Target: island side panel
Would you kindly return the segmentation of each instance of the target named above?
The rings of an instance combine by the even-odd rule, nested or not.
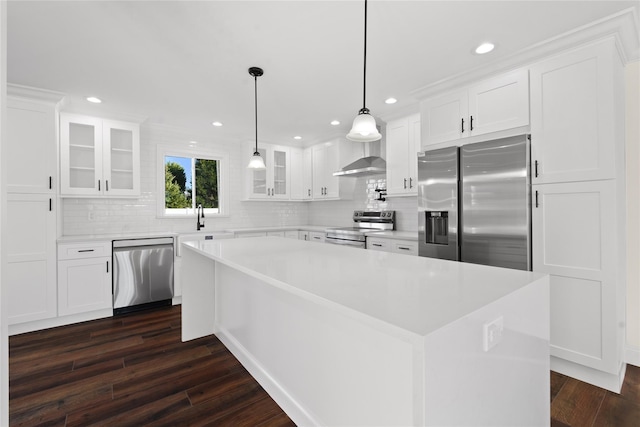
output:
[[[182,286],[182,342],[214,334],[215,306],[215,277],[216,261],[196,252],[187,246],[183,246],[181,274]]]
[[[550,414],[549,287],[548,275],[428,335],[425,340],[425,426],[453,425],[482,426],[549,425]],[[483,348],[484,326],[500,318],[503,320],[502,340],[487,351]]]
[[[413,369],[414,347],[423,341],[418,338],[415,343],[405,337],[392,336],[326,306],[293,294],[219,263],[217,269],[216,334],[292,419],[299,425],[350,425],[416,425],[416,412],[413,396],[415,379]]]

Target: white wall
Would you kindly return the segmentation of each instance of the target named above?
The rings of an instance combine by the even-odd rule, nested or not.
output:
[[[626,314],[627,322],[626,335],[627,348],[626,361],[640,367],[640,104],[640,62],[636,61],[627,65],[625,69],[626,91],[626,167],[627,211],[627,277]]]
[[[9,399],[8,386],[9,382],[8,377],[8,325],[6,317],[7,308],[5,285],[3,278],[4,250],[3,252],[4,241],[0,239],[0,352],[0,425],[9,425]],[[6,103],[6,31],[7,25],[6,16],[6,8],[7,2],[3,1],[0,4],[0,165],[2,165],[3,159],[2,152],[4,149],[5,140],[4,136]],[[0,194],[2,194],[0,201],[0,236],[4,236],[5,222],[5,190],[3,184],[4,180],[3,173],[5,172],[0,172]],[[0,167],[2,171],[7,170],[3,167]]]

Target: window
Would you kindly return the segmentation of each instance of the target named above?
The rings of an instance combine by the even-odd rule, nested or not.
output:
[[[159,216],[170,217],[190,216],[195,215],[196,209],[200,204],[205,209],[205,213],[211,215],[221,215],[226,214],[226,192],[224,186],[226,181],[222,173],[225,169],[226,156],[192,151],[181,151],[158,148],[158,154],[160,166],[158,175],[159,189],[159,193],[158,204]]]

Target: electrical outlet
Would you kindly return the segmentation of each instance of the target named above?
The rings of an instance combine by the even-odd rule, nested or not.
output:
[[[504,328],[503,315],[494,320],[483,325],[483,349],[486,353],[501,342]]]

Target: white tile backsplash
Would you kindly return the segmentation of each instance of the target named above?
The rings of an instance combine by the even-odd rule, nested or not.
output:
[[[396,209],[397,229],[407,231],[417,230],[416,197],[388,198],[386,203],[371,201],[368,184],[384,185],[384,175],[368,178],[341,178],[346,179],[357,179],[352,200],[301,202],[279,202],[243,201],[243,183],[246,160],[243,156],[242,143],[235,141],[221,141],[190,134],[184,131],[144,125],[141,128],[141,197],[132,199],[90,198],[65,198],[62,203],[63,221],[63,236],[70,236],[104,234],[118,234],[130,232],[182,232],[195,231],[195,219],[158,218],[156,212],[156,180],[157,144],[181,147],[194,140],[220,151],[227,151],[230,160],[229,216],[221,218],[206,217],[205,224],[207,230],[221,230],[234,228],[307,225],[348,226],[352,224],[352,212],[357,209]]]

